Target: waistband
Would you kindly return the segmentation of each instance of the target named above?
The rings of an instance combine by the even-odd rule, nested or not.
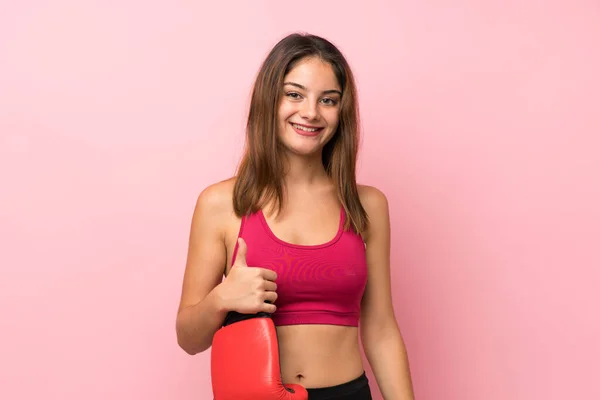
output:
[[[329,396],[336,397],[340,396],[344,396],[353,394],[369,385],[369,382],[365,372],[359,377],[348,382],[333,386],[320,388],[307,388],[307,392],[308,392],[310,396],[314,396],[317,398],[326,398]]]

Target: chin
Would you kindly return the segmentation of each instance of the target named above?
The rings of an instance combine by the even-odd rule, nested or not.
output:
[[[287,151],[294,154],[298,156],[309,157],[313,157],[321,153],[322,149],[320,148],[313,148],[309,149],[305,148],[293,147],[286,146]]]
[[[309,157],[317,155],[322,152],[322,147],[313,145],[301,144],[296,143],[284,142],[283,146],[286,151],[295,155]]]

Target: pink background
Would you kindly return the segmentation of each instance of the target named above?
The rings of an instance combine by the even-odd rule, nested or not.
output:
[[[193,203],[202,187],[231,175],[240,155],[250,86],[260,63],[272,45],[285,34],[300,29],[329,37],[345,52],[357,75],[365,134],[360,162],[360,181],[380,187],[389,196],[393,228],[393,280],[395,309],[409,352],[418,400],[598,399],[600,244],[600,4],[596,1],[367,1],[238,2],[138,1],[2,1],[0,8],[0,399],[210,399],[209,352],[191,358],[177,347],[174,327]]]

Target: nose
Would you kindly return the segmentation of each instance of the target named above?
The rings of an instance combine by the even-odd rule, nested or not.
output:
[[[300,111],[300,115],[303,119],[308,120],[318,120],[319,118],[319,110],[317,104],[311,101],[306,100],[305,102],[304,100],[302,107]]]

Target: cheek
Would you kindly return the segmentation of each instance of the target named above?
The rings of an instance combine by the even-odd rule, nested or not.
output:
[[[283,122],[295,113],[295,109],[293,105],[289,104],[290,103],[283,102],[279,107],[278,111],[279,113],[279,119]]]
[[[339,123],[339,111],[332,111],[326,115],[326,118],[328,125],[335,128]]]

